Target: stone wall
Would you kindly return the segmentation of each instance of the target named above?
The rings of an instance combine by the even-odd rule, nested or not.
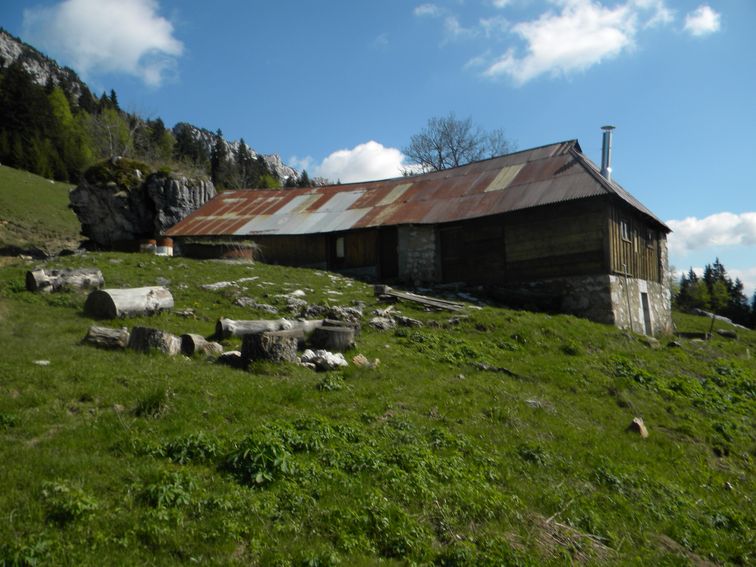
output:
[[[652,335],[668,334],[672,332],[671,305],[671,291],[667,285],[634,278],[626,278],[622,276],[610,276],[611,283],[614,324],[620,328],[633,330],[638,333],[645,333],[644,311],[642,301],[642,294],[646,294],[648,301]]]
[[[404,225],[398,227],[398,254],[399,278],[417,285],[424,283],[440,281],[441,274],[440,265],[440,249],[438,245],[438,238],[435,226],[421,225]]]
[[[631,329],[637,333],[645,333],[644,317],[641,293],[647,294],[651,324],[651,334],[656,335],[672,333],[671,306],[671,294],[668,285],[628,277],[626,286],[624,276],[607,275],[581,276],[523,282],[511,290],[557,298],[558,311],[571,314],[597,322],[615,325],[620,328]]]

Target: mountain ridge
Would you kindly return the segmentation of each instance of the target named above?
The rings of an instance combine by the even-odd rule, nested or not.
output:
[[[60,86],[72,94],[72,104],[78,105],[79,97],[86,93],[92,94],[91,90],[75,71],[69,67],[60,65],[57,61],[0,27],[0,68],[6,68],[18,62],[38,86],[45,86],[51,83],[55,86]],[[229,157],[235,155],[240,148],[241,140],[229,140],[209,130],[181,120],[170,129],[175,137],[180,129],[188,129],[192,138],[199,141],[209,157],[219,137],[223,139]],[[253,157],[261,156],[270,170],[276,174],[283,184],[291,178],[298,179],[299,175],[296,169],[284,163],[278,153],[263,154],[245,143],[245,145]]]

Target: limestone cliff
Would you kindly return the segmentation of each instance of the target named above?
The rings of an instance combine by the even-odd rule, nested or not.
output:
[[[76,214],[82,226],[82,234],[90,239],[95,245],[107,248],[116,247],[135,240],[155,237],[199,207],[215,195],[216,191],[211,181],[200,178],[188,178],[184,176],[162,172],[148,174],[146,165],[122,158],[115,158],[96,165],[86,172],[82,181],[69,195],[71,207]]]

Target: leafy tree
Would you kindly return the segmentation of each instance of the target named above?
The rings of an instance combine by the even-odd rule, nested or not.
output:
[[[422,131],[412,136],[409,144],[403,151],[411,163],[419,167],[422,172],[437,171],[460,166],[478,160],[504,154],[511,151],[512,145],[506,138],[502,130],[485,131],[472,123],[472,118],[459,119],[452,113],[445,117],[431,117]]]

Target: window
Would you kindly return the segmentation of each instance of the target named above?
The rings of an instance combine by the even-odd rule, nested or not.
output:
[[[342,235],[342,237],[337,237],[336,242],[336,258],[345,258],[345,239]]]
[[[621,234],[621,238],[625,241],[630,242],[630,234],[628,222],[627,220],[621,220],[620,222]]]
[[[654,248],[656,238],[654,237],[656,236],[653,230],[649,229],[647,229],[647,237],[646,244],[648,248]]]

